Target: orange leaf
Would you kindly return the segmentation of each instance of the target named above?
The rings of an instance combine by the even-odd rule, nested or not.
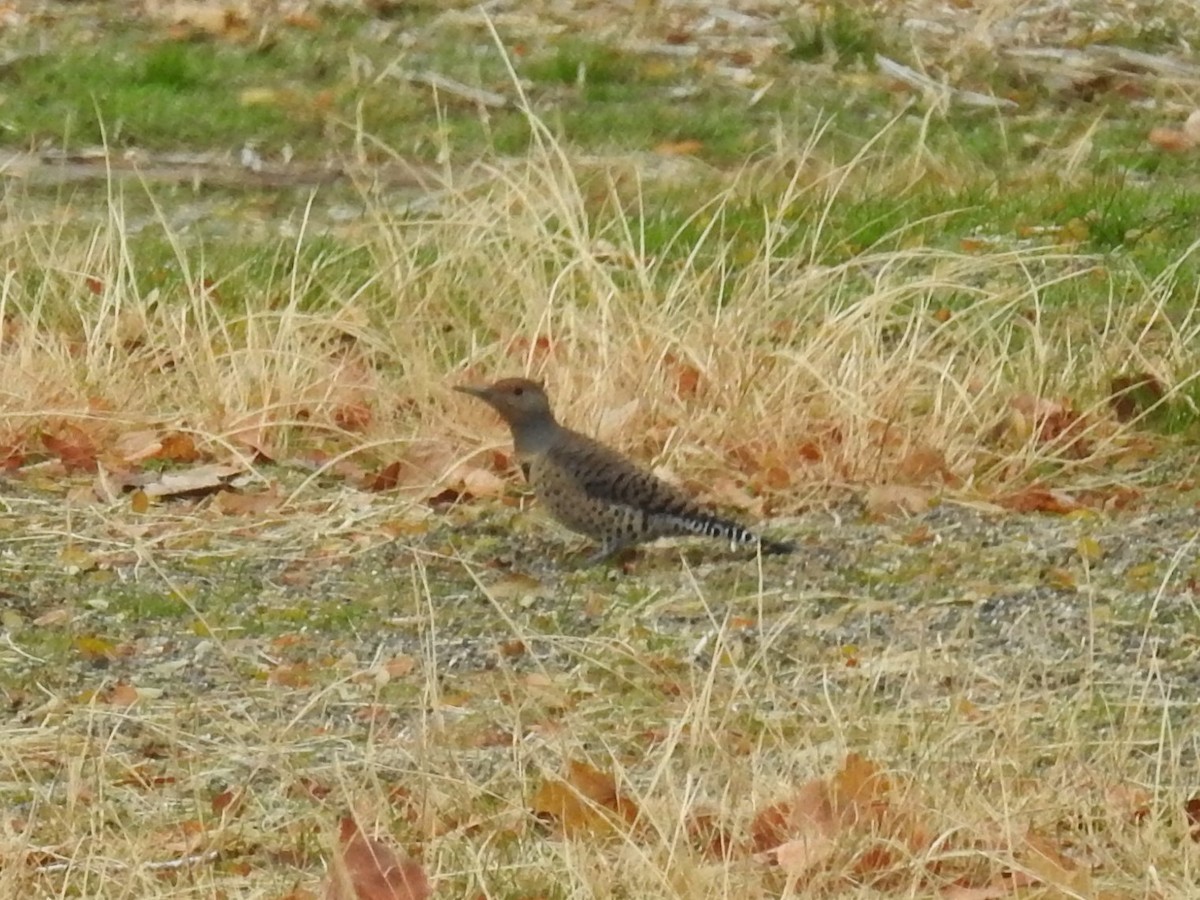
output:
[[[1031,486],[1022,490],[998,499],[999,505],[1018,512],[1044,512],[1066,514],[1081,508],[1080,504],[1063,491],[1055,491],[1035,486]]]
[[[272,669],[268,676],[268,683],[273,685],[286,687],[299,688],[306,687],[312,684],[312,675],[309,667],[303,663],[282,664]]]
[[[231,818],[237,816],[242,810],[245,804],[245,791],[241,789],[226,789],[213,797],[210,804],[213,814],[219,817],[223,816]]]
[[[755,816],[750,829],[752,848],[755,853],[773,850],[788,842],[792,838],[810,836],[819,837],[831,832],[835,826],[833,806],[828,785],[823,779],[813,779],[802,786],[791,799],[774,804],[761,811]]]
[[[133,705],[137,701],[139,696],[136,688],[132,685],[126,682],[118,682],[108,693],[105,699],[109,705],[120,707],[128,707]]]
[[[620,793],[613,777],[585,763],[571,760],[568,764],[568,772],[566,781],[551,779],[544,782],[535,794],[531,805],[534,815],[556,821],[566,836],[617,832],[620,823],[631,824],[638,818],[638,807]]]
[[[163,436],[161,443],[162,445],[159,455],[162,459],[180,462],[194,462],[199,458],[200,454],[191,435],[177,432],[171,432]]]
[[[65,425],[58,435],[46,433],[42,434],[42,442],[46,448],[60,459],[67,470],[79,470],[95,472],[97,468],[96,458],[97,451],[90,439],[81,429],[73,425]]]
[[[347,817],[340,821],[339,847],[331,863],[331,871],[325,886],[324,900],[426,900],[432,893],[426,873],[418,862],[400,854],[388,844],[363,834],[354,819]]]
[[[1191,151],[1196,147],[1197,141],[1184,131],[1171,128],[1157,127],[1150,130],[1147,138],[1148,142],[1156,149],[1161,151],[1179,153]]]
[[[351,432],[362,432],[370,425],[373,419],[373,414],[371,409],[366,403],[344,403],[334,408],[332,417],[335,423],[344,430]]]
[[[367,489],[376,492],[388,491],[396,488],[399,483],[399,477],[401,469],[401,463],[394,460],[368,480]]]

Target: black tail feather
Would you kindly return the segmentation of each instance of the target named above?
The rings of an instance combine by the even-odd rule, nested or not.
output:
[[[672,514],[659,517],[655,531],[662,536],[697,535],[727,541],[735,545],[753,544],[758,546],[765,555],[792,553],[796,548],[795,544],[762,537],[736,522],[705,514],[694,515],[682,514]]]

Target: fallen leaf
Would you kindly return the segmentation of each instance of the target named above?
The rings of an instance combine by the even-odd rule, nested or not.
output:
[[[324,893],[325,900],[424,900],[430,896],[431,888],[424,870],[417,861],[402,855],[385,842],[364,835],[353,818],[345,817],[339,823],[339,845],[332,858]]]
[[[690,843],[708,858],[715,859],[729,859],[735,852],[734,837],[721,823],[716,813],[705,811],[689,812],[686,822],[686,830]]]
[[[1200,842],[1200,795],[1195,795],[1187,800],[1184,805],[1185,816],[1189,827],[1189,833],[1192,840],[1196,842]]]
[[[313,681],[311,669],[306,663],[299,663],[291,664],[285,663],[274,667],[270,671],[267,678],[268,683],[277,686],[296,688],[310,687]]]
[[[195,444],[194,438],[190,435],[178,432],[170,432],[162,437],[159,458],[175,462],[191,463],[199,459],[200,454]]]
[[[77,470],[95,472],[97,468],[97,450],[88,435],[79,427],[68,424],[61,427],[56,434],[42,433],[42,442],[46,449],[58,457],[68,471]]]
[[[220,817],[233,818],[240,814],[245,805],[246,793],[244,789],[226,789],[215,795],[210,802],[211,810],[215,816]]]
[[[1109,402],[1120,422],[1124,423],[1129,422],[1161,403],[1165,395],[1165,389],[1161,382],[1152,375],[1145,373],[1122,376],[1113,378],[1110,385]]]
[[[944,454],[940,450],[930,447],[913,447],[899,461],[896,467],[898,475],[905,480],[915,482],[924,482],[938,475],[947,481],[951,478]]]
[[[348,432],[360,433],[366,430],[373,420],[373,411],[368,404],[361,402],[346,402],[339,405],[332,410],[332,418],[337,425]]]
[[[115,452],[126,462],[137,462],[156,457],[163,447],[157,431],[151,430],[143,430],[126,433],[117,439],[114,446]]]
[[[67,624],[72,621],[72,613],[67,607],[57,607],[44,613],[33,620],[33,624],[37,626],[55,626]]]
[[[129,707],[135,704],[139,698],[139,693],[134,686],[126,682],[117,682],[107,693],[104,699],[107,704],[116,707]]]
[[[278,484],[273,484],[267,491],[245,492],[228,490],[219,492],[213,502],[213,508],[221,514],[228,516],[256,516],[277,509],[283,500]]]
[[[583,762],[569,761],[566,779],[546,779],[534,794],[530,809],[536,816],[556,823],[566,837],[576,837],[588,834],[611,834],[626,831],[636,820],[639,814],[636,804],[621,794],[613,777]]]
[[[711,482],[704,494],[705,500],[716,506],[722,506],[746,512],[757,518],[764,515],[764,499],[760,497],[755,497],[733,480],[725,477],[718,477]]]
[[[454,484],[460,489],[460,493],[475,498],[486,498],[497,497],[503,494],[506,488],[506,480],[483,468],[465,467],[458,472]]]
[[[934,495],[932,491],[921,487],[893,484],[869,486],[864,498],[864,504],[868,513],[878,517],[905,516],[918,515],[928,510],[933,504]]]
[[[139,485],[148,497],[166,497],[201,496],[218,491],[225,487],[232,478],[244,471],[242,466],[226,464],[208,464],[181,471],[163,472]]]
[[[1165,127],[1155,127],[1148,133],[1147,140],[1155,149],[1166,152],[1179,153],[1189,152],[1197,146],[1198,139],[1183,130]]]
[[[398,486],[402,463],[394,460],[373,476],[369,476],[366,485],[367,489],[376,492],[390,491]]]
[[[1047,489],[1034,485],[996,499],[999,506],[1018,512],[1044,512],[1065,514],[1081,509],[1082,505],[1065,492]]]
[[[284,16],[283,21],[288,26],[311,31],[319,30],[322,26],[322,22],[320,18],[311,12],[305,11],[293,11]]]
[[[930,845],[931,835],[919,825],[916,813],[903,803],[890,779],[872,761],[851,752],[834,775],[805,783],[790,799],[774,804],[756,815],[751,826],[752,849],[780,865],[794,882],[808,876],[846,848],[854,854],[853,871],[859,876],[880,875],[895,867],[898,857],[906,850],[916,857]]]

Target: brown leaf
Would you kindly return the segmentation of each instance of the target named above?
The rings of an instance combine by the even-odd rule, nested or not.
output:
[[[213,503],[214,509],[225,516],[253,516],[276,510],[283,500],[277,483],[272,485],[268,490],[255,492],[223,491],[218,494]]]
[[[762,517],[764,513],[764,498],[754,496],[730,478],[724,477],[718,477],[712,481],[704,495],[706,501],[718,506],[726,507],[748,512],[755,517]]]
[[[865,494],[864,501],[867,512],[874,516],[881,517],[918,515],[926,511],[931,507],[934,497],[933,491],[921,487],[893,484],[871,485]]]
[[[200,456],[193,437],[187,434],[178,432],[170,432],[162,437],[159,458],[171,461],[189,463],[196,461]]]
[[[999,505],[1017,512],[1046,512],[1060,514],[1066,514],[1080,509],[1081,505],[1065,492],[1051,490],[1034,485],[995,500]]]
[[[1010,402],[1009,426],[1018,439],[1023,441],[1033,438],[1040,444],[1059,444],[1075,458],[1081,458],[1090,454],[1090,447],[1084,438],[1087,423],[1083,416],[1067,404],[1028,394],[1015,396]]]
[[[68,471],[79,470],[90,472],[95,472],[97,468],[97,449],[86,433],[77,426],[68,424],[59,427],[57,434],[43,433],[41,437],[45,448],[58,457]]]
[[[1120,422],[1129,422],[1161,402],[1165,394],[1164,386],[1157,378],[1147,373],[1115,377],[1111,380],[1109,402]]]
[[[215,795],[210,803],[213,814],[218,817],[233,818],[240,814],[245,805],[246,793],[244,789],[227,789]]]
[[[1185,815],[1189,828],[1189,832],[1190,836],[1193,841],[1200,842],[1200,795],[1195,795],[1187,800],[1184,806]]]
[[[284,16],[283,20],[284,24],[293,27],[311,31],[318,31],[322,26],[322,20],[312,12],[304,11],[293,11]]]
[[[364,835],[353,818],[347,817],[340,821],[339,846],[332,859],[324,893],[325,900],[426,900],[432,893],[426,873],[418,862],[400,854],[387,843]]]
[[[369,476],[366,488],[371,491],[378,492],[393,490],[398,486],[402,463],[394,460],[373,476]]]
[[[948,468],[944,454],[936,448],[924,446],[911,448],[897,463],[897,474],[904,480],[917,483],[926,482],[937,475],[948,480],[952,478]]]
[[[301,662],[292,664],[287,663],[281,664],[271,669],[267,679],[268,683],[277,686],[299,688],[310,686],[313,680],[310,667],[306,663]]]
[[[587,834],[606,834],[623,831],[637,819],[639,812],[636,804],[621,794],[613,777],[583,762],[570,761],[566,780],[548,779],[537,789],[530,807],[535,816],[555,822],[566,836],[575,837]]]
[[[1197,140],[1185,131],[1173,128],[1155,127],[1148,133],[1147,140],[1155,149],[1166,152],[1181,153],[1188,152],[1196,148]]]
[[[135,704],[139,697],[136,687],[126,682],[122,681],[113,686],[107,693],[104,699],[109,705],[119,707],[129,707]]]
[[[346,402],[335,407],[332,413],[332,418],[337,425],[348,432],[360,433],[366,430],[373,420],[373,412],[370,406],[362,402]]]
[[[0,445],[0,471],[12,471],[17,469],[24,465],[25,461],[25,453],[23,447],[11,445]]]
[[[452,488],[457,488],[460,494],[476,498],[488,498],[497,497],[503,494],[507,485],[504,479],[485,469],[473,467],[463,467],[456,474],[456,478],[451,481]]]
[[[162,446],[157,430],[142,430],[126,433],[117,439],[113,449],[126,462],[133,463],[156,457],[161,450]]]
[[[841,769],[829,778],[812,780],[801,787],[789,800],[774,804],[756,816],[751,827],[752,847],[759,853],[766,852],[795,880],[806,877],[845,847],[855,847],[854,870],[859,876],[882,874],[895,867],[896,860],[905,848],[917,855],[928,846],[931,839],[927,831],[919,826],[916,814],[901,803],[891,782],[875,764],[857,754],[847,755]],[[846,840],[849,831],[859,840]]]
[[[819,839],[831,834],[835,827],[833,804],[828,785],[824,779],[814,779],[804,784],[789,800],[776,803],[759,812],[752,822],[750,830],[752,850],[756,853],[773,851],[794,839],[804,842],[808,838]],[[797,849],[793,861],[802,866],[801,850]]]
[[[734,839],[728,830],[723,827],[717,814],[707,811],[697,811],[689,814],[686,821],[686,828],[690,843],[707,857],[714,859],[727,859],[734,855],[735,851]]]

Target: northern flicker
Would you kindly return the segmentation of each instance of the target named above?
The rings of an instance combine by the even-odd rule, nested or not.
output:
[[[506,378],[488,386],[462,386],[455,389],[487,402],[511,428],[516,459],[542,505],[565,527],[600,542],[600,549],[587,560],[596,563],[632,545],[667,536],[699,535],[718,538],[737,544],[753,544],[765,553],[790,553],[795,546],[762,538],[738,523],[707,512],[683,492],[590,437],[558,424],[542,384],[522,378]]]

